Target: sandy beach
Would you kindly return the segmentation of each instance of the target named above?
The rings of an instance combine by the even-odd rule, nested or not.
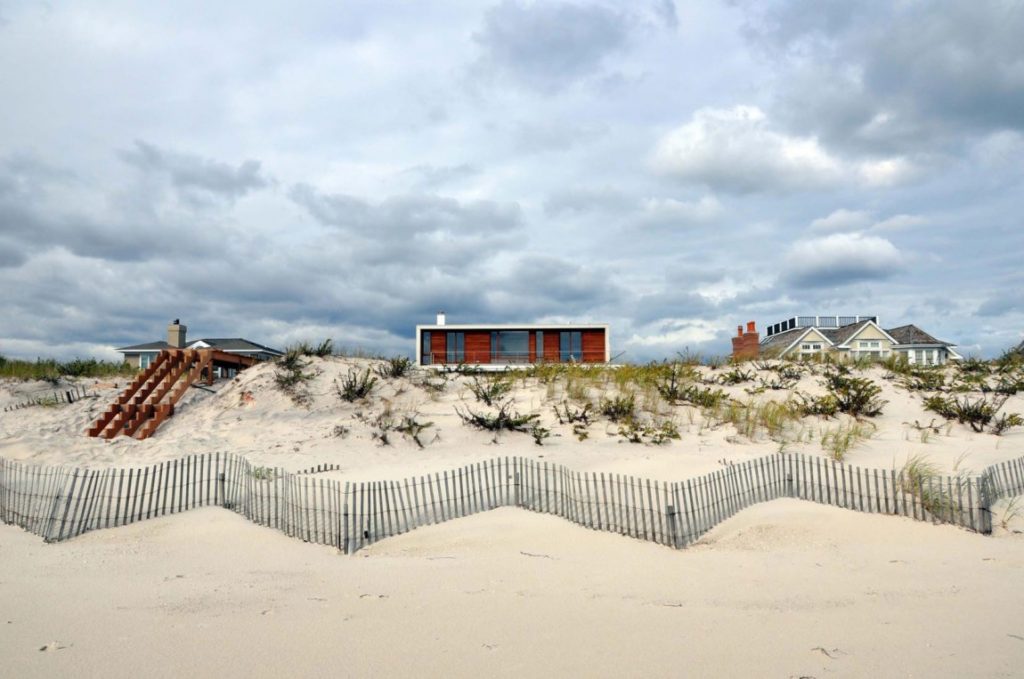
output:
[[[678,550],[578,527],[558,518],[506,507],[390,538],[348,556],[255,526],[227,510],[209,507],[49,544],[10,525],[0,528],[2,648],[11,676],[319,676],[481,676],[1017,676],[1024,657],[1024,629],[1021,625],[1024,520],[1007,501],[993,508],[994,535],[782,499],[745,509],[686,549]],[[256,463],[295,471],[326,462],[342,467],[324,476],[347,480],[395,479],[504,455],[530,456],[583,470],[625,473],[661,480],[681,480],[781,450],[825,456],[821,435],[846,419],[806,417],[783,434],[747,436],[690,406],[670,406],[638,393],[644,416],[671,418],[681,437],[662,445],[628,443],[608,421],[597,418],[582,441],[554,416],[553,406],[582,397],[598,402],[617,393],[611,381],[575,386],[518,379],[509,395],[518,410],[539,414],[552,433],[539,447],[529,434],[480,432],[464,425],[455,410],[487,410],[473,397],[468,376],[417,373],[395,380],[381,379],[369,399],[349,404],[336,394],[336,381],[372,365],[363,359],[310,359],[309,403],[300,405],[274,385],[274,365],[260,365],[207,391],[192,389],[174,417],[148,440],[87,438],[82,432],[124,384],[90,383],[93,396],[71,405],[29,408],[2,414],[0,455],[38,465],[137,466],[192,453],[218,451],[242,454]],[[924,437],[915,425],[936,419],[921,406],[921,394],[904,390],[879,367],[863,372],[883,388],[884,411],[847,454],[847,463],[892,470],[912,455],[924,455],[945,473],[973,470],[1024,454],[1024,432],[1014,429],[999,437],[954,424]],[[378,420],[382,413],[408,414],[429,425],[418,444],[397,432],[382,445]],[[743,385],[720,387],[737,401],[785,400],[792,392],[821,393],[820,375],[805,374],[792,390],[747,395]],[[15,403],[48,384],[4,383],[0,405]],[[1019,394],[1006,402],[1006,412],[1024,411]],[[424,380],[446,381],[440,392],[422,386]]]

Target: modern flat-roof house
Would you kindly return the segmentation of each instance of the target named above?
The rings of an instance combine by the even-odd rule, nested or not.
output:
[[[126,363],[143,370],[149,366],[162,350],[175,348],[202,349],[212,348],[228,353],[252,357],[258,360],[268,360],[284,355],[281,351],[241,338],[206,338],[186,342],[187,327],[176,319],[167,327],[167,340],[147,343],[119,348],[117,351],[123,354]]]
[[[955,345],[935,338],[914,325],[906,325],[884,330],[879,324],[877,316],[852,316],[796,316],[769,326],[765,337],[759,340],[757,351],[753,353],[749,337],[740,330],[739,337],[734,338],[734,355],[738,358],[750,358],[752,354],[776,357],[812,357],[829,354],[839,358],[857,359],[863,357],[883,359],[895,354],[902,354],[911,365],[941,365],[950,360],[958,360],[962,358],[954,349]],[[738,348],[743,351],[743,356],[737,353]],[[752,332],[753,326],[748,323],[748,327]]]
[[[422,366],[468,365],[499,368],[542,363],[570,363],[593,364],[610,362],[609,332],[607,324],[447,324],[445,314],[440,312],[434,325],[416,325],[416,364]]]

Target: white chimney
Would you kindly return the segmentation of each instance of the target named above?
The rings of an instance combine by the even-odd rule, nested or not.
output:
[[[446,317],[444,311],[438,311],[436,319],[436,325],[441,326],[445,326]]]

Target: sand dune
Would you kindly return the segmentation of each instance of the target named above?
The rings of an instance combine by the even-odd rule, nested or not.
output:
[[[422,529],[372,545],[351,557],[285,537],[218,508],[206,508],[49,545],[13,527],[0,527],[0,647],[7,676],[367,676],[413,674],[428,676],[1016,676],[1024,659],[1023,519],[1006,501],[995,507],[995,537],[893,517],[868,515],[791,500],[779,500],[746,509],[682,552],[582,528],[554,517],[506,508]],[[83,431],[118,392],[114,384],[91,384],[98,397],[59,407],[30,408],[0,415],[0,455],[42,464],[139,466],[196,452],[223,451],[244,454],[256,463],[296,470],[322,463],[339,464],[333,478],[370,481],[431,472],[501,455],[528,455],[584,470],[623,473],[670,481],[689,478],[781,449],[824,456],[821,434],[850,420],[805,418],[783,437],[742,436],[733,425],[710,422],[695,407],[662,405],[639,393],[640,406],[677,423],[681,438],[660,446],[628,443],[605,418],[592,423],[584,442],[555,420],[552,406],[571,396],[569,385],[518,381],[511,396],[520,412],[536,412],[553,435],[538,447],[527,433],[492,434],[469,429],[454,409],[483,409],[468,389],[468,377],[452,376],[440,395],[420,386],[425,375],[380,383],[369,401],[347,404],[336,395],[335,381],[368,361],[335,358],[311,362],[310,405],[298,405],[273,385],[274,366],[261,365],[207,391],[191,390],[176,414],[148,441],[88,439]],[[888,401],[871,437],[848,451],[849,464],[889,469],[920,453],[946,471],[979,470],[995,461],[1024,456],[1024,430],[998,437],[943,423],[939,434],[923,436],[912,424],[932,421],[917,393],[904,391],[877,368],[867,371]],[[382,446],[375,421],[387,411],[431,423],[419,446],[397,432]],[[742,385],[722,388],[738,400],[785,400],[791,391],[769,391],[751,398]],[[46,385],[0,384],[0,406]],[[615,392],[610,384],[590,384],[583,396],[596,401]],[[805,374],[795,389],[820,394],[819,378]],[[1017,394],[1004,409],[1024,413],[1024,399]]]

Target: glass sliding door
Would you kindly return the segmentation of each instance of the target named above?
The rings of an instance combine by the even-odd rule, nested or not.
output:
[[[446,338],[446,363],[452,364],[456,364],[465,362],[465,333],[461,332],[448,332]]]
[[[560,334],[560,362],[580,362],[582,359],[582,335],[580,331],[562,331]]]

